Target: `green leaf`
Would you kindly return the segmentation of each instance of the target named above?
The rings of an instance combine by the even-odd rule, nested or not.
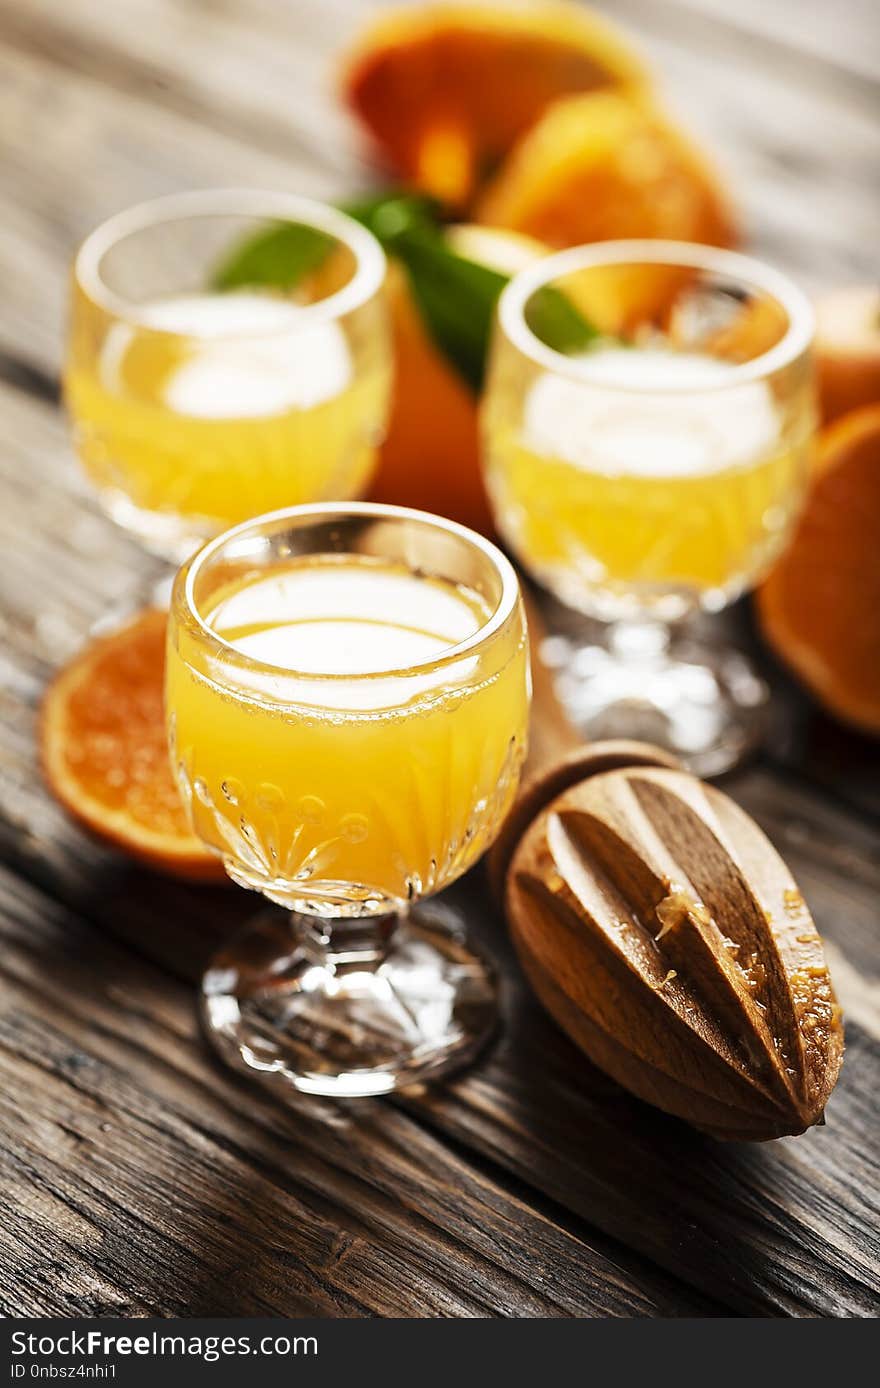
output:
[[[386,249],[401,235],[415,229],[436,230],[439,225],[440,204],[428,196],[401,192],[386,193],[372,197],[348,202],[340,205],[342,211],[369,229]]]
[[[435,344],[472,389],[479,392],[483,381],[494,313],[498,298],[510,277],[454,253],[437,232],[412,230],[400,236],[393,245],[393,252],[405,266],[414,298],[426,327]]]
[[[211,275],[211,287],[221,291],[258,286],[292,290],[307,275],[320,266],[335,244],[333,236],[301,223],[276,221],[269,224],[237,244]],[[380,195],[351,202],[340,209],[370,230],[385,247],[399,234],[413,227],[433,225],[436,205],[431,199],[422,196],[394,193]]]
[[[436,346],[473,391],[479,391],[483,381],[497,299],[510,277],[454,252],[443,238],[438,203],[421,195],[396,192],[349,202],[340,208],[371,231],[386,251],[404,265],[419,312]],[[212,287],[223,290],[259,285],[289,290],[320,265],[334,244],[332,237],[300,223],[273,223],[239,244],[212,275]],[[590,347],[600,335],[561,291],[548,287],[533,295],[526,318],[536,335],[553,349],[570,354]]]
[[[454,253],[436,230],[414,228],[401,234],[390,248],[407,270],[412,292],[429,333],[446,358],[476,393],[482,388],[497,300],[511,277]],[[552,286],[539,290],[529,301],[527,320],[533,332],[552,349],[567,354],[575,354],[593,347],[601,335],[564,293]]]
[[[537,291],[528,301],[524,315],[527,325],[538,339],[557,352],[568,355],[575,355],[588,349],[599,340],[607,340],[592,323],[588,321],[562,291],[552,286],[545,286]]]

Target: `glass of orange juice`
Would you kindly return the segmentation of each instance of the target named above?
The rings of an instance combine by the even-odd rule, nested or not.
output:
[[[337,210],[297,196],[248,190],[185,193],[137,206],[109,220],[88,237],[75,259],[64,388],[79,457],[105,508],[151,549],[178,562],[206,538],[243,519],[287,504],[358,497],[368,485],[385,425],[391,354],[383,304],[384,254],[370,232]],[[288,289],[266,285],[279,266],[256,264],[251,284],[241,250],[268,233],[261,255],[293,267]],[[236,258],[239,271],[231,289],[227,269]]]
[[[482,415],[487,483],[498,529],[532,575],[570,608],[594,621],[585,634],[550,637],[544,655],[559,668],[559,692],[586,736],[640,736],[673,749],[702,774],[717,773],[736,761],[758,734],[766,689],[742,655],[699,637],[692,616],[720,611],[757,581],[785,544],[803,496],[815,420],[811,351],[812,313],[806,298],[783,275],[742,256],[695,245],[651,241],[596,243],[548,257],[518,273],[501,295]]]
[[[439,1073],[471,1056],[490,1032],[496,1015],[492,973],[444,917],[411,909],[465,873],[491,843],[515,795],[525,746],[529,695],[527,633],[515,571],[492,543],[454,523],[404,508],[356,503],[294,507],[237,526],[206,545],[182,567],[174,584],[169,626],[166,701],[172,764],[196,833],[222,857],[230,877],[287,909],[288,915],[264,913],[212,961],[202,984],[203,1017],[210,1037],[228,1061],[308,1092],[343,1096],[381,1093]]]

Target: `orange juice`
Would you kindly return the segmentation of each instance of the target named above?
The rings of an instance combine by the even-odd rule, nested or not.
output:
[[[484,414],[487,478],[499,527],[529,569],[572,604],[612,616],[616,593],[630,595],[650,605],[653,595],[681,594],[682,598],[716,608],[750,585],[781,548],[800,503],[812,418],[810,410],[783,413],[767,381],[734,381],[730,363],[707,356],[658,348],[599,346],[583,356],[584,376],[541,371],[526,384],[499,368]]]
[[[362,493],[371,477],[386,410],[389,368],[380,350],[358,360],[342,324],[316,319],[310,309],[281,297],[251,291],[173,296],[138,305],[137,321],[106,322],[102,309],[76,289],[73,336],[65,386],[78,452],[89,476],[119,518],[161,532],[163,516],[180,527],[185,552],[195,540],[255,514],[304,501],[352,498]]]
[[[201,619],[223,644],[215,653],[224,670],[220,680],[200,633],[179,624],[171,633],[166,691],[174,762],[197,834],[224,854],[230,875],[287,905],[312,901],[328,915],[361,911],[366,901],[388,909],[438,889],[464,872],[491,842],[513,799],[525,742],[528,699],[527,645],[521,619],[483,647],[473,640],[491,615],[485,599],[473,590],[373,556],[320,554],[270,565],[216,588]]]

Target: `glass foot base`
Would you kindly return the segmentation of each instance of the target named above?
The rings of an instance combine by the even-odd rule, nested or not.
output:
[[[442,1075],[472,1059],[494,1031],[497,1014],[496,987],[491,967],[468,948],[449,911],[438,907],[403,918],[388,918],[381,950],[375,949],[376,921],[369,922],[370,951],[360,950],[356,922],[332,922],[332,938],[321,933],[330,924],[298,915],[262,914],[214,957],[202,981],[201,1014],[207,1035],[223,1059],[233,1067],[305,1093],[343,1098],[381,1094]]]
[[[554,672],[557,692],[569,716],[586,739],[629,738],[650,742],[676,754],[688,769],[701,776],[716,776],[733,767],[757,745],[764,731],[768,688],[738,651],[703,647],[691,641],[649,644],[654,632],[632,632],[633,646],[627,651],[620,631],[613,645],[579,645],[563,637],[550,637],[542,644],[541,657]]]
[[[201,523],[194,519],[188,519],[171,512],[152,511],[139,507],[123,492],[113,487],[103,487],[98,490],[98,501],[105,513],[124,530],[135,536],[149,553],[173,565],[175,569],[209,538],[223,527],[207,519]]]

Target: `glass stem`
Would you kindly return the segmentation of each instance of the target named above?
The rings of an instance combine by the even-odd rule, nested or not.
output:
[[[631,667],[645,666],[646,670],[656,666],[668,652],[671,636],[669,625],[657,619],[646,618],[617,621],[608,628],[607,642],[610,653],[617,659]]]
[[[399,924],[399,916],[395,913],[357,918],[326,918],[293,911],[290,915],[290,921],[296,944],[316,965],[333,972],[341,968],[359,967],[372,972],[378,968],[386,956]]]

